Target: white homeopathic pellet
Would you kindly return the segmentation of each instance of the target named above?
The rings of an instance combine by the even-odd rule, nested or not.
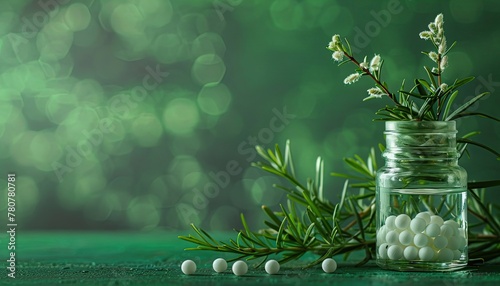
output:
[[[447,248],[443,248],[445,249],[441,249],[438,254],[438,260],[441,261],[450,261],[452,260],[454,256],[454,252],[451,250]]]
[[[419,250],[419,258],[424,261],[430,261],[434,260],[436,253],[431,247],[427,246],[422,248]]]
[[[395,220],[395,226],[399,229],[403,230],[408,228],[410,224],[411,220],[411,219],[408,215],[404,214],[401,214],[397,216]]]
[[[326,258],[322,263],[322,268],[325,273],[334,273],[337,268],[337,264],[335,260],[331,258]]]
[[[385,221],[385,224],[388,230],[394,230],[396,228],[395,224],[396,216],[392,215],[388,217],[387,217]]]
[[[216,259],[215,259],[212,265],[215,272],[219,273],[223,272],[227,270],[227,262],[222,258],[218,258]]]
[[[403,230],[399,235],[399,241],[401,244],[406,246],[411,244],[413,242],[414,236],[409,230]]]
[[[438,224],[434,223],[431,223],[426,227],[425,232],[429,237],[437,237],[441,232],[440,226]]]
[[[237,261],[233,264],[232,269],[233,273],[238,276],[244,275],[246,274],[248,270],[248,266],[247,265],[244,261],[240,260],[238,261]]]
[[[444,221],[443,218],[438,215],[432,215],[430,218],[430,224],[437,224],[439,226],[443,225]]]
[[[397,245],[392,245],[388,248],[387,253],[387,255],[389,259],[393,260],[397,260],[401,258],[403,255],[403,249],[401,246]]]
[[[414,242],[415,246],[420,247],[420,248],[423,247],[427,246],[429,243],[429,237],[426,235],[422,233],[419,233],[414,236]]]
[[[388,258],[387,253],[389,245],[386,243],[384,243],[379,246],[379,254],[382,259],[386,259]]]
[[[423,218],[426,223],[427,224],[431,223],[430,222],[431,215],[427,212],[422,212],[416,215],[417,218]]]
[[[181,265],[181,269],[184,274],[189,275],[194,274],[196,271],[196,264],[194,261],[190,260],[185,260]]]
[[[446,237],[442,236],[439,236],[434,238],[434,242],[433,244],[436,249],[442,249],[446,247],[448,243],[448,239]]]
[[[280,263],[275,260],[270,260],[266,262],[265,266],[265,270],[267,273],[272,275],[278,273],[280,269]]]
[[[416,217],[410,222],[410,229],[415,233],[419,233],[425,230],[427,224],[424,218]]]
[[[444,224],[440,227],[441,231],[441,236],[447,237],[448,238],[454,235],[456,231],[451,225],[447,224]]]
[[[405,248],[403,253],[406,260],[414,260],[418,258],[418,252],[419,250],[414,246],[409,246]]]
[[[386,242],[391,245],[396,244],[399,242],[399,233],[397,231],[393,230],[392,230],[388,232],[386,236]]]

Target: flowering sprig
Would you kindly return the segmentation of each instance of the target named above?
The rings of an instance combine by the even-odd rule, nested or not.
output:
[[[435,64],[435,68],[424,67],[429,79],[415,79],[413,87],[408,91],[404,90],[404,79],[397,96],[390,91],[386,83],[381,80],[381,75],[383,60],[379,54],[375,54],[368,63],[366,56],[363,61],[358,61],[353,54],[348,39],[342,41],[339,35],[334,35],[327,48],[333,52],[332,58],[341,65],[351,61],[357,67],[355,71],[344,79],[344,84],[352,84],[358,81],[362,76],[368,76],[375,82],[375,86],[367,90],[368,96],[363,100],[377,99],[386,96],[395,104],[381,109],[376,113],[382,116],[381,120],[415,120],[420,121],[425,120],[434,121],[441,120],[446,121],[469,115],[478,115],[500,121],[496,118],[482,113],[469,113],[465,111],[476,102],[488,94],[487,92],[479,94],[456,109],[452,111],[451,106],[458,94],[457,88],[475,79],[471,77],[455,80],[453,84],[449,85],[443,82],[442,74],[448,66],[448,54],[455,42],[448,48],[444,30],[444,19],[443,14],[439,14],[428,26],[429,30],[424,31],[419,34],[421,39],[428,40],[434,45],[435,51],[424,52]],[[423,102],[418,106],[417,101]]]
[[[339,35],[334,35],[328,47],[329,50],[333,51],[332,57],[334,61],[340,62],[340,65],[350,61],[357,65],[358,68],[355,73],[351,74],[344,79],[344,84],[351,84],[357,82],[364,74],[369,76],[376,82],[376,86],[367,90],[369,95],[364,100],[375,98],[380,98],[385,95],[392,99],[395,97],[389,91],[386,84],[380,81],[380,73],[383,62],[380,55],[374,55],[369,63],[366,56],[362,62],[356,60],[353,55],[348,41],[346,40],[347,45],[344,45],[341,40]],[[343,60],[345,56],[348,60]]]

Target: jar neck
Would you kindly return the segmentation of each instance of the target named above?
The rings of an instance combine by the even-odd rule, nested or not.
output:
[[[388,121],[386,124],[386,129],[384,133],[386,138],[386,149],[383,155],[388,166],[407,163],[412,164],[434,164],[457,165],[459,156],[456,146],[456,126],[454,121]]]

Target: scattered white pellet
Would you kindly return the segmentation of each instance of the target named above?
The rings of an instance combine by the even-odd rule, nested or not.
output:
[[[232,269],[233,273],[238,276],[244,275],[246,274],[248,270],[248,266],[247,265],[244,261],[240,260],[238,261],[237,261],[233,264]]]
[[[215,272],[219,273],[223,272],[227,270],[227,262],[222,258],[218,258],[216,259],[215,259],[212,265]]]
[[[194,261],[190,260],[185,260],[181,265],[181,269],[184,274],[189,275],[194,274],[196,271],[196,264]]]
[[[280,268],[280,264],[275,260],[270,260],[266,262],[265,267],[265,271],[269,274],[275,274],[279,272]]]
[[[322,268],[325,273],[334,273],[337,268],[337,264],[335,260],[331,258],[326,258],[322,263]]]

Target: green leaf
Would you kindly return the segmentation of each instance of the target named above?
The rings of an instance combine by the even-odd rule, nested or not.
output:
[[[478,112],[473,112],[465,113],[467,112],[463,112],[455,116],[455,120],[456,119],[463,117],[472,116],[477,116],[494,120],[500,122],[500,118],[495,117],[490,115]]]
[[[447,117],[450,111],[450,109],[454,101],[458,94],[458,89],[456,92],[455,90],[447,101],[445,108],[442,114],[442,118],[445,118],[445,122]]]
[[[424,66],[424,70],[425,69],[430,81],[431,81],[432,85],[432,86],[437,87],[437,85],[433,74],[431,70],[432,69],[430,69],[426,66]]]
[[[262,209],[268,216],[276,225],[280,225],[281,224],[281,220],[275,215],[275,213],[266,206],[264,205],[262,205]]]
[[[288,140],[286,141],[285,150],[285,160],[284,165],[289,167],[291,175],[294,177],[296,176],[295,173],[293,161],[291,150],[291,146],[290,140]]]
[[[458,114],[459,115],[462,111],[463,112],[473,105],[476,102],[486,95],[489,94],[487,91],[476,96],[455,110],[455,111],[445,118],[445,121],[454,120]]]
[[[476,78],[472,76],[471,77],[463,78],[465,79],[456,80],[452,86],[448,88],[454,89],[458,89],[457,88],[474,80]]]
[[[427,81],[426,81],[422,79],[416,79],[415,82],[417,89],[420,95],[428,96],[426,89],[430,91],[431,91],[431,89]],[[424,88],[425,86],[425,90]]]
[[[488,181],[472,182],[468,182],[468,186],[466,186],[470,189],[475,189],[488,188],[493,187],[500,186],[500,180],[491,180],[493,181]]]
[[[481,143],[473,141],[469,139],[465,138],[461,138],[456,140],[458,141],[457,142],[470,144],[475,145],[484,149],[492,153],[497,156],[497,159],[500,158],[500,153],[499,153],[493,149]]]

